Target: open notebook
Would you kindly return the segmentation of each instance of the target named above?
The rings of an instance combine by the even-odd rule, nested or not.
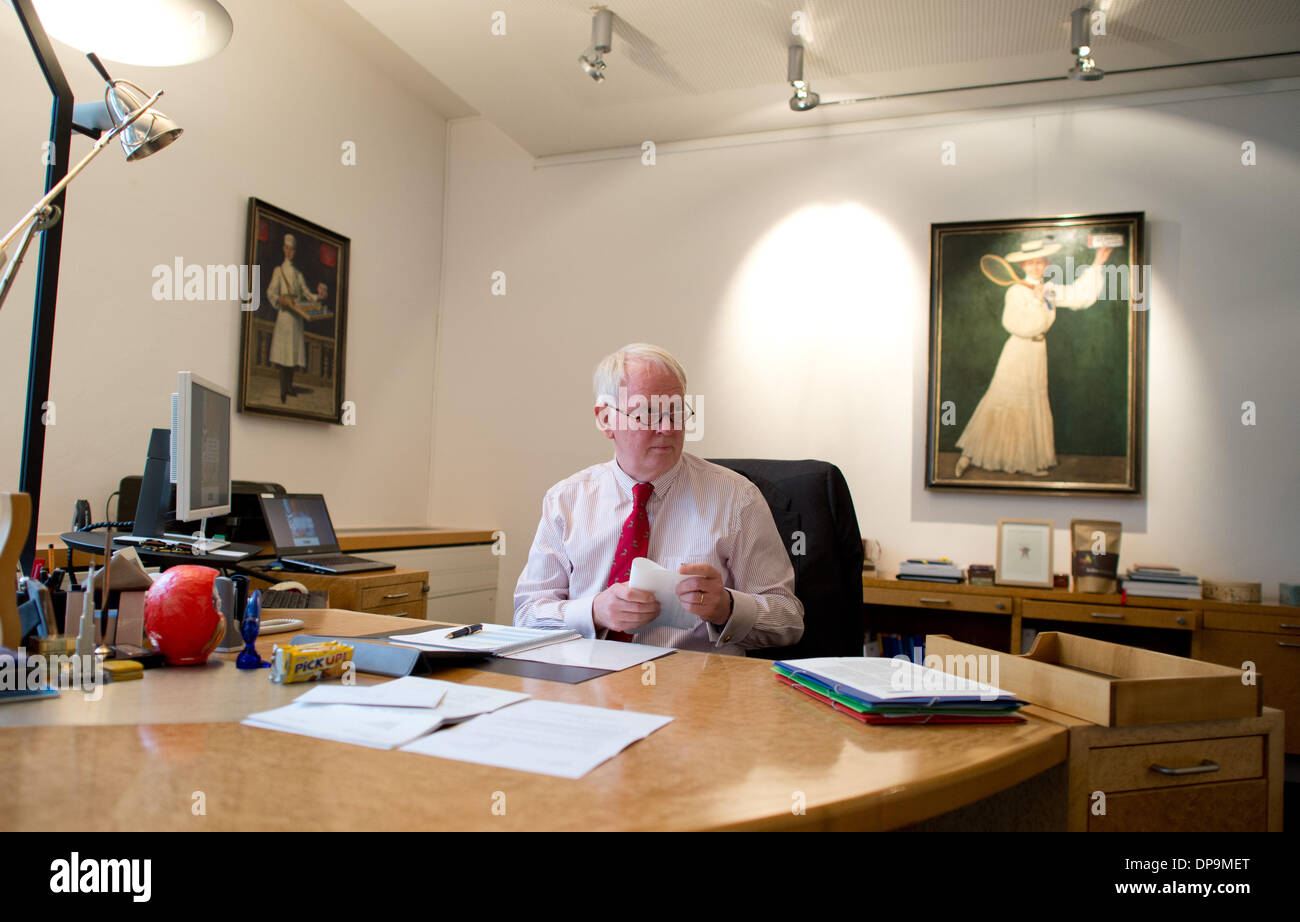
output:
[[[462,637],[450,638],[446,636],[459,628],[439,628],[423,632],[392,635],[389,642],[421,648],[456,650],[485,653],[501,656],[523,652],[545,646],[580,639],[581,635],[573,630],[548,630],[517,627],[508,625],[484,624],[482,631]]]

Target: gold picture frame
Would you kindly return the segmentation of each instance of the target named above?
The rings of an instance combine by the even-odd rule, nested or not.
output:
[[[931,225],[931,303],[925,488],[935,490],[1103,496],[1141,495],[1146,383],[1147,323],[1151,269],[1147,262],[1143,211],[1028,219],[972,221]]]
[[[240,379],[238,411],[245,413],[342,425],[350,260],[350,239],[254,197],[249,198],[245,262],[254,269],[258,285],[253,308],[244,310],[240,338]]]

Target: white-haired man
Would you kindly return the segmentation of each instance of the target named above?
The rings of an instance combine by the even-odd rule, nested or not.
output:
[[[685,399],[686,377],[681,365],[665,350],[646,344],[631,344],[604,358],[595,371],[596,420],[601,432],[614,443],[615,459],[583,470],[556,484],[545,494],[540,524],[514,596],[515,623],[521,626],[576,630],[586,637],[601,637],[695,650],[744,655],[744,650],[793,644],[803,633],[803,607],[793,593],[794,573],[770,511],[758,488],[740,474],[682,452],[690,403]],[[684,609],[697,620],[689,626],[658,625],[638,631],[658,617],[661,609],[653,594],[627,585],[632,559],[644,556],[684,576],[675,589]]]
[[[307,367],[307,354],[303,318],[291,307],[298,302],[316,303],[326,295],[327,288],[322,282],[316,293],[311,292],[302,273],[292,262],[296,249],[296,240],[292,234],[285,234],[283,241],[284,262],[274,270],[267,291],[270,303],[279,310],[272,336],[268,361],[280,368],[280,400],[285,404],[287,397],[298,395],[303,389],[293,387],[293,378],[297,368]]]

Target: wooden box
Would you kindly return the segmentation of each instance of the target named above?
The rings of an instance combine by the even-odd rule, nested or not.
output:
[[[956,641],[941,635],[926,636],[926,663],[944,671],[993,684],[1029,702],[1103,726],[1117,727],[1259,716],[1261,707],[1261,686],[1244,683],[1242,670],[1064,633],[1040,632],[1029,652],[1020,656],[1010,655]],[[999,657],[978,669],[979,657]],[[942,662],[931,662],[930,656],[938,656]]]

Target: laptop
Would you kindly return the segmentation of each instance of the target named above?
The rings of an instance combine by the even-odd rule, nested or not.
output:
[[[324,499],[322,494],[287,494],[280,496],[260,495],[259,499],[268,530],[281,563],[286,567],[318,573],[335,574],[395,569],[397,565],[341,553]]]

